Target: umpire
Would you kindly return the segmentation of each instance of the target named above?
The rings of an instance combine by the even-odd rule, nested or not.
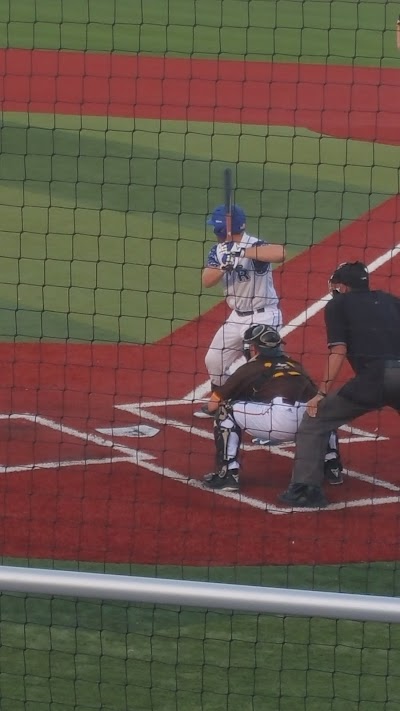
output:
[[[400,299],[386,292],[370,290],[367,266],[360,262],[348,262],[340,265],[334,272],[329,282],[332,298],[325,306],[325,322],[329,352],[326,362],[323,377],[316,396],[309,401],[297,435],[294,467],[290,487],[278,498],[285,504],[293,507],[314,508],[325,507],[328,503],[322,491],[324,454],[330,431],[368,412],[389,406],[400,413]],[[346,358],[354,371],[354,377],[336,392],[330,391]]]

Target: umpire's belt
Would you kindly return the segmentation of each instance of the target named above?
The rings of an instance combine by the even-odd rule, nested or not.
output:
[[[265,311],[265,309],[264,307],[253,310],[245,311],[241,311],[235,310],[237,315],[241,317],[250,316],[256,313],[261,313]]]
[[[384,361],[384,367],[387,368],[400,368],[400,359],[395,360],[393,359],[389,359]]]

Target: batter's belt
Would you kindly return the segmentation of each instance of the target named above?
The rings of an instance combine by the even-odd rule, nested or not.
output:
[[[236,314],[241,317],[250,316],[256,313],[262,313],[266,310],[264,307],[253,310],[245,311],[243,311],[235,310]]]

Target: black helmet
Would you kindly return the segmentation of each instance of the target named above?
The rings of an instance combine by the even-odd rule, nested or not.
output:
[[[283,342],[278,330],[272,326],[265,324],[254,324],[247,329],[243,338],[243,348],[246,359],[249,360],[250,356],[250,345],[256,345],[261,354],[261,355],[269,357],[279,357],[284,353],[280,347]]]
[[[365,290],[369,289],[369,276],[367,267],[364,263],[358,261],[354,262],[346,262],[339,265],[333,273],[329,281],[330,285],[338,284],[342,284],[353,289]]]

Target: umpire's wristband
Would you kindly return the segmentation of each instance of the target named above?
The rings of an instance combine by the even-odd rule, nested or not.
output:
[[[317,391],[317,395],[318,395],[322,397],[326,397],[327,395],[328,394],[323,392],[319,390]]]

